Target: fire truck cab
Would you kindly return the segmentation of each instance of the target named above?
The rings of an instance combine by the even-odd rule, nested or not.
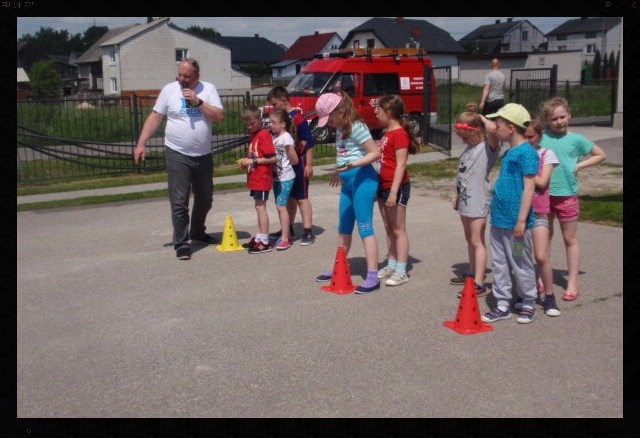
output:
[[[342,51],[316,54],[315,58],[292,79],[287,88],[292,106],[300,110],[307,118],[316,142],[321,143],[334,141],[334,131],[328,127],[318,128],[315,112],[315,103],[320,94],[340,91],[349,94],[363,119],[374,135],[379,135],[381,130],[375,114],[375,107],[378,99],[387,94],[396,94],[402,97],[408,117],[417,136],[421,136],[423,130],[425,67],[433,65],[423,49],[351,49]],[[437,116],[437,106],[435,82],[432,76],[431,85],[431,101],[428,107],[430,120],[433,124]],[[267,119],[271,106],[265,106],[262,117]]]

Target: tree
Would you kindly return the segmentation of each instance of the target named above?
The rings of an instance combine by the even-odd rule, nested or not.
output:
[[[601,79],[601,58],[600,51],[596,50],[594,57],[593,64],[593,75],[594,79]]]
[[[67,55],[73,51],[82,51],[82,47],[72,47],[82,41],[80,34],[70,37],[68,30],[61,30],[59,31],[49,27],[42,27],[34,34],[36,35],[27,34],[21,37],[19,41],[31,42],[41,49],[44,53],[52,55]]]
[[[53,61],[49,60],[43,60],[33,64],[29,77],[30,80],[29,85],[31,96],[37,99],[48,98],[55,98],[60,97],[62,89],[62,80],[54,65]]]
[[[222,35],[213,28],[206,27],[204,28],[199,26],[193,25],[186,28],[187,31],[199,36],[210,41],[214,41],[218,37]]]
[[[92,46],[92,45],[108,32],[109,28],[105,26],[91,26],[84,32],[83,37],[83,41],[86,46],[85,50]]]

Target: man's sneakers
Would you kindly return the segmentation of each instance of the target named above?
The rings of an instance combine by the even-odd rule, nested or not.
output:
[[[270,243],[265,244],[261,241],[257,241],[253,246],[249,248],[248,252],[250,253],[248,254],[259,254],[263,253],[270,252],[273,250],[273,245]]]
[[[189,247],[181,247],[176,250],[176,256],[178,260],[190,260],[191,258],[191,252]]]

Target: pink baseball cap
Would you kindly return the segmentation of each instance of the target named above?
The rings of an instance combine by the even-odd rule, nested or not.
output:
[[[328,121],[329,115],[338,105],[341,102],[342,98],[340,95],[333,93],[327,93],[320,95],[315,105],[316,114],[319,116],[317,127],[324,127]]]

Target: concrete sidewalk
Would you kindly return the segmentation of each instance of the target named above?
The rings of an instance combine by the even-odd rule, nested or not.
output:
[[[75,199],[85,197],[144,192],[164,189],[168,188],[165,182],[147,184],[97,189],[23,196],[17,196],[17,205],[58,200]],[[622,164],[622,141],[623,131],[619,129],[593,126],[580,126],[571,129],[575,132],[579,132],[595,142],[604,149],[608,156],[607,163]],[[409,156],[409,163],[436,161],[450,157],[438,151],[433,153],[413,155]],[[247,177],[243,174],[231,176],[219,177],[214,176],[214,182],[217,184],[233,182],[245,182]],[[457,157],[462,153],[464,146],[459,138],[454,134],[452,141],[451,157]],[[314,174],[319,175],[327,173],[321,170],[328,166],[326,165],[314,167]]]
[[[240,251],[222,251],[212,246],[194,246],[191,261],[177,261],[172,247],[169,208],[166,198],[105,204],[100,206],[17,212],[17,418],[230,417],[328,417],[621,418],[623,414],[623,229],[585,223],[579,225],[583,257],[580,279],[581,297],[575,302],[557,301],[563,315],[553,318],[543,314],[539,305],[537,319],[530,325],[517,324],[515,317],[495,323],[492,331],[464,336],[442,325],[459,315],[458,287],[449,285],[449,279],[466,268],[467,250],[458,215],[439,193],[417,183],[412,190],[406,219],[410,240],[409,282],[396,288],[384,286],[368,295],[340,295],[323,291],[313,277],[335,266],[338,190],[324,182],[313,182],[310,189],[314,210],[315,245],[256,255]],[[218,191],[207,224],[208,231],[224,242],[226,218],[231,216],[239,243],[245,243],[255,232],[256,217],[252,201],[245,189]],[[560,298],[567,277],[563,241],[554,238],[552,249],[556,295]],[[353,284],[362,283],[366,268],[362,244],[356,234],[348,259]],[[380,263],[386,250],[380,215],[375,211]],[[492,296],[479,299],[479,313],[485,313],[494,304]],[[277,216],[272,202],[268,203],[272,230],[278,229]]]

